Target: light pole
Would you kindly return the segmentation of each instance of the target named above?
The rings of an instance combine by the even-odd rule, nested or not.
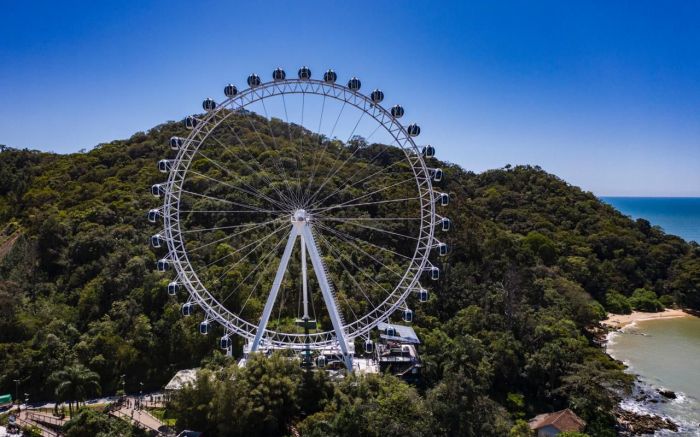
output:
[[[18,396],[18,389],[20,381],[20,379],[16,379],[14,380],[13,380],[16,386],[15,397],[15,401],[17,402],[18,406],[18,411],[20,408],[19,406],[20,404]]]
[[[143,397],[143,382],[139,382],[140,387],[139,398],[139,411],[142,407]]]
[[[121,377],[122,395],[122,396],[126,396],[125,387],[125,379],[126,375],[124,374],[122,374]]]

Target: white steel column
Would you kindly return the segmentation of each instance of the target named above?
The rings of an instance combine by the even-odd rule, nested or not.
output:
[[[301,243],[301,266],[302,270],[303,300],[303,319],[306,324],[309,320],[308,307],[308,300],[307,277],[306,250],[306,245],[305,240],[303,232],[300,236]]]
[[[260,344],[261,339],[269,320],[270,315],[272,310],[288,264],[294,244],[299,233],[298,227],[293,225],[283,254],[270,292],[258,327],[254,341],[250,348],[250,352],[256,352]]]
[[[301,233],[302,237],[309,251],[310,258],[326,304],[337,339],[342,352],[346,367],[349,371],[353,371],[353,358],[349,351],[346,334],[345,335],[336,303],[327,278],[325,269],[316,245],[310,226],[308,224],[303,227]]]

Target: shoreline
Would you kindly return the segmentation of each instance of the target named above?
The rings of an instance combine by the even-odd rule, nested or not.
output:
[[[634,311],[630,314],[615,314],[609,313],[607,318],[600,323],[608,328],[615,330],[619,330],[637,322],[685,317],[692,317],[694,316],[680,309],[667,309],[660,312],[646,312]]]

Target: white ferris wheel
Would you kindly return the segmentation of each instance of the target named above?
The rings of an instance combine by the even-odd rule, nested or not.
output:
[[[446,255],[449,247],[434,235],[450,229],[450,220],[437,212],[449,203],[449,195],[434,188],[444,175],[440,168],[430,167],[436,150],[431,146],[417,146],[414,139],[421,133],[418,124],[402,125],[403,106],[383,107],[384,94],[379,88],[366,95],[360,92],[361,81],[353,76],[345,85],[337,83],[337,74],[331,69],[315,80],[309,68],[303,66],[292,79],[279,67],[267,83],[254,73],[247,78],[248,89],[240,90],[231,83],[224,88],[225,101],[203,100],[204,114],[186,117],[187,136],[170,138],[174,157],[158,161],[159,170],[168,175],[168,181],[151,186],[152,194],[163,199],[162,206],[149,211],[150,222],[163,222],[163,229],[151,237],[152,246],[163,252],[156,269],[175,275],[168,287],[168,294],[188,296],[181,313],[189,317],[198,307],[204,313],[199,332],[206,335],[217,323],[221,328],[221,347],[230,350],[234,334],[245,339],[244,353],[288,349],[299,351],[333,350],[351,370],[356,340],[367,353],[373,351],[372,330],[393,317],[412,322],[411,302],[427,302],[429,295],[420,280],[438,280],[441,270],[431,260],[433,254]]]

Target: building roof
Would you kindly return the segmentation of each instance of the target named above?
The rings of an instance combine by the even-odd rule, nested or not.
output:
[[[577,416],[574,412],[567,408],[563,410],[551,413],[546,413],[538,415],[529,421],[529,425],[532,430],[537,430],[547,426],[552,426],[561,432],[566,432],[570,431],[579,432],[583,430],[586,424],[584,420]]]
[[[404,343],[421,344],[415,332],[411,327],[402,325],[389,324],[382,322],[376,327],[382,332],[386,332],[389,327],[395,328],[396,336],[389,336],[385,334],[381,334],[381,338],[384,339],[399,341]]]
[[[183,388],[186,384],[195,382],[197,373],[199,369],[195,368],[193,369],[186,369],[178,371],[163,389],[168,390],[179,390]]]

